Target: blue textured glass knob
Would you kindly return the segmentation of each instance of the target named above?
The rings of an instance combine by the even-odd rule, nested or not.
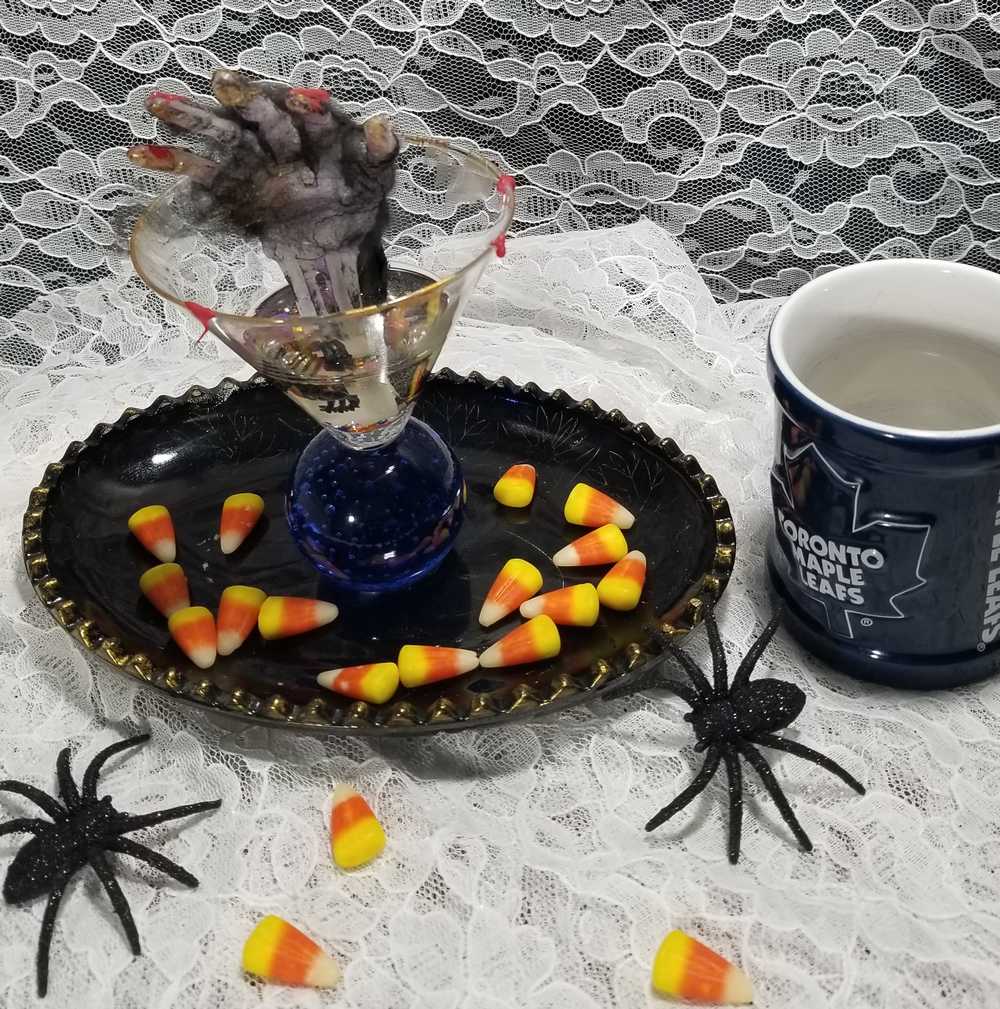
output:
[[[298,460],[287,502],[289,527],[298,546],[317,569],[347,590],[378,591],[402,588],[435,571],[451,549],[463,519],[464,487],[460,466],[453,452],[431,428],[412,417],[400,435],[388,445],[360,450],[348,447],[326,429],[311,441]]]

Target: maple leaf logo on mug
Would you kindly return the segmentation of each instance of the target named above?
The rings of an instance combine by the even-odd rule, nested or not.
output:
[[[772,472],[777,540],[790,573],[813,604],[813,613],[836,635],[863,639],[878,620],[906,618],[905,596],[926,584],[919,567],[931,526],[908,517],[862,508],[862,480],[852,480],[838,472],[811,442],[796,449],[782,448],[782,465]],[[821,501],[824,514],[813,524],[810,513]],[[825,529],[824,536],[813,530],[818,526]]]

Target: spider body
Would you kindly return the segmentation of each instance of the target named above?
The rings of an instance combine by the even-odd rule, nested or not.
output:
[[[79,788],[70,773],[69,748],[62,750],[57,758],[57,777],[61,802],[30,784],[12,780],[0,781],[0,790],[19,794],[41,808],[52,820],[20,818],[0,824],[0,834],[27,834],[34,835],[18,851],[8,867],[3,886],[3,899],[10,904],[19,904],[47,893],[49,897],[43,917],[36,964],[38,995],[43,998],[47,990],[49,949],[60,900],[71,877],[88,865],[92,867],[102,884],[122,925],[135,956],[141,952],[137,930],[131,912],[105,853],[127,854],[191,887],[198,886],[198,879],[168,858],[124,836],[142,828],[219,807],[219,799],[133,815],[116,810],[110,797],[97,797],[96,788],[101,767],[111,756],[150,739],[146,734],[119,741],[97,754],[85,772]]]
[[[706,753],[704,763],[690,785],[646,823],[647,832],[655,829],[685,807],[706,788],[722,764],[726,767],[729,789],[729,861],[735,864],[739,860],[743,810],[741,757],[752,766],[802,848],[808,852],[813,847],[757,745],[787,752],[829,770],[861,795],[866,789],[835,761],[798,742],[773,735],[775,731],[788,727],[803,710],[806,695],[796,685],[770,677],[750,682],[751,672],[780,624],[780,614],[774,617],[751,647],[729,682],[726,655],[713,614],[710,609],[704,617],[713,659],[713,681],[709,681],[692,659],[663,634],[656,635],[661,650],[671,655],[686,673],[691,685],[658,678],[659,666],[651,670],[657,684],[688,702],[692,710],[683,717],[692,725],[696,739],[695,751]],[[607,700],[638,688],[637,682],[604,693]]]
[[[109,798],[105,796],[95,804],[75,811],[71,816],[60,822],[55,822],[49,831],[35,836],[20,848],[10,865],[3,886],[4,901],[11,904],[18,904],[38,897],[50,891],[59,873],[67,866],[74,865],[81,869],[87,862],[87,852],[90,847],[101,844],[109,826],[119,814],[114,809]]]
[[[805,706],[805,694],[793,684],[767,677],[732,692],[729,696],[717,697],[698,705],[683,718],[692,724],[697,740],[695,751],[702,752],[714,743],[723,742],[731,744],[762,732],[771,732],[788,727]]]

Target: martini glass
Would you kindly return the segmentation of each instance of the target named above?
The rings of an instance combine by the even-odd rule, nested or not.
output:
[[[436,570],[452,547],[462,522],[466,488],[454,453],[431,428],[411,416],[422,386],[484,268],[504,250],[504,236],[514,214],[514,180],[478,154],[437,138],[405,137],[393,196],[407,227],[395,227],[394,246],[435,253],[435,244],[447,246],[453,267],[437,279],[416,268],[390,260],[387,302],[320,316],[300,315],[294,296],[251,235],[231,229],[192,227],[186,181],[155,200],[138,219],[129,247],[134,268],[146,284],[167,301],[182,308],[289,397],[321,427],[303,451],[289,480],[287,520],[297,545],[316,568],[343,588],[356,591],[380,591],[405,587]],[[447,234],[442,221],[461,234],[458,241]]]

